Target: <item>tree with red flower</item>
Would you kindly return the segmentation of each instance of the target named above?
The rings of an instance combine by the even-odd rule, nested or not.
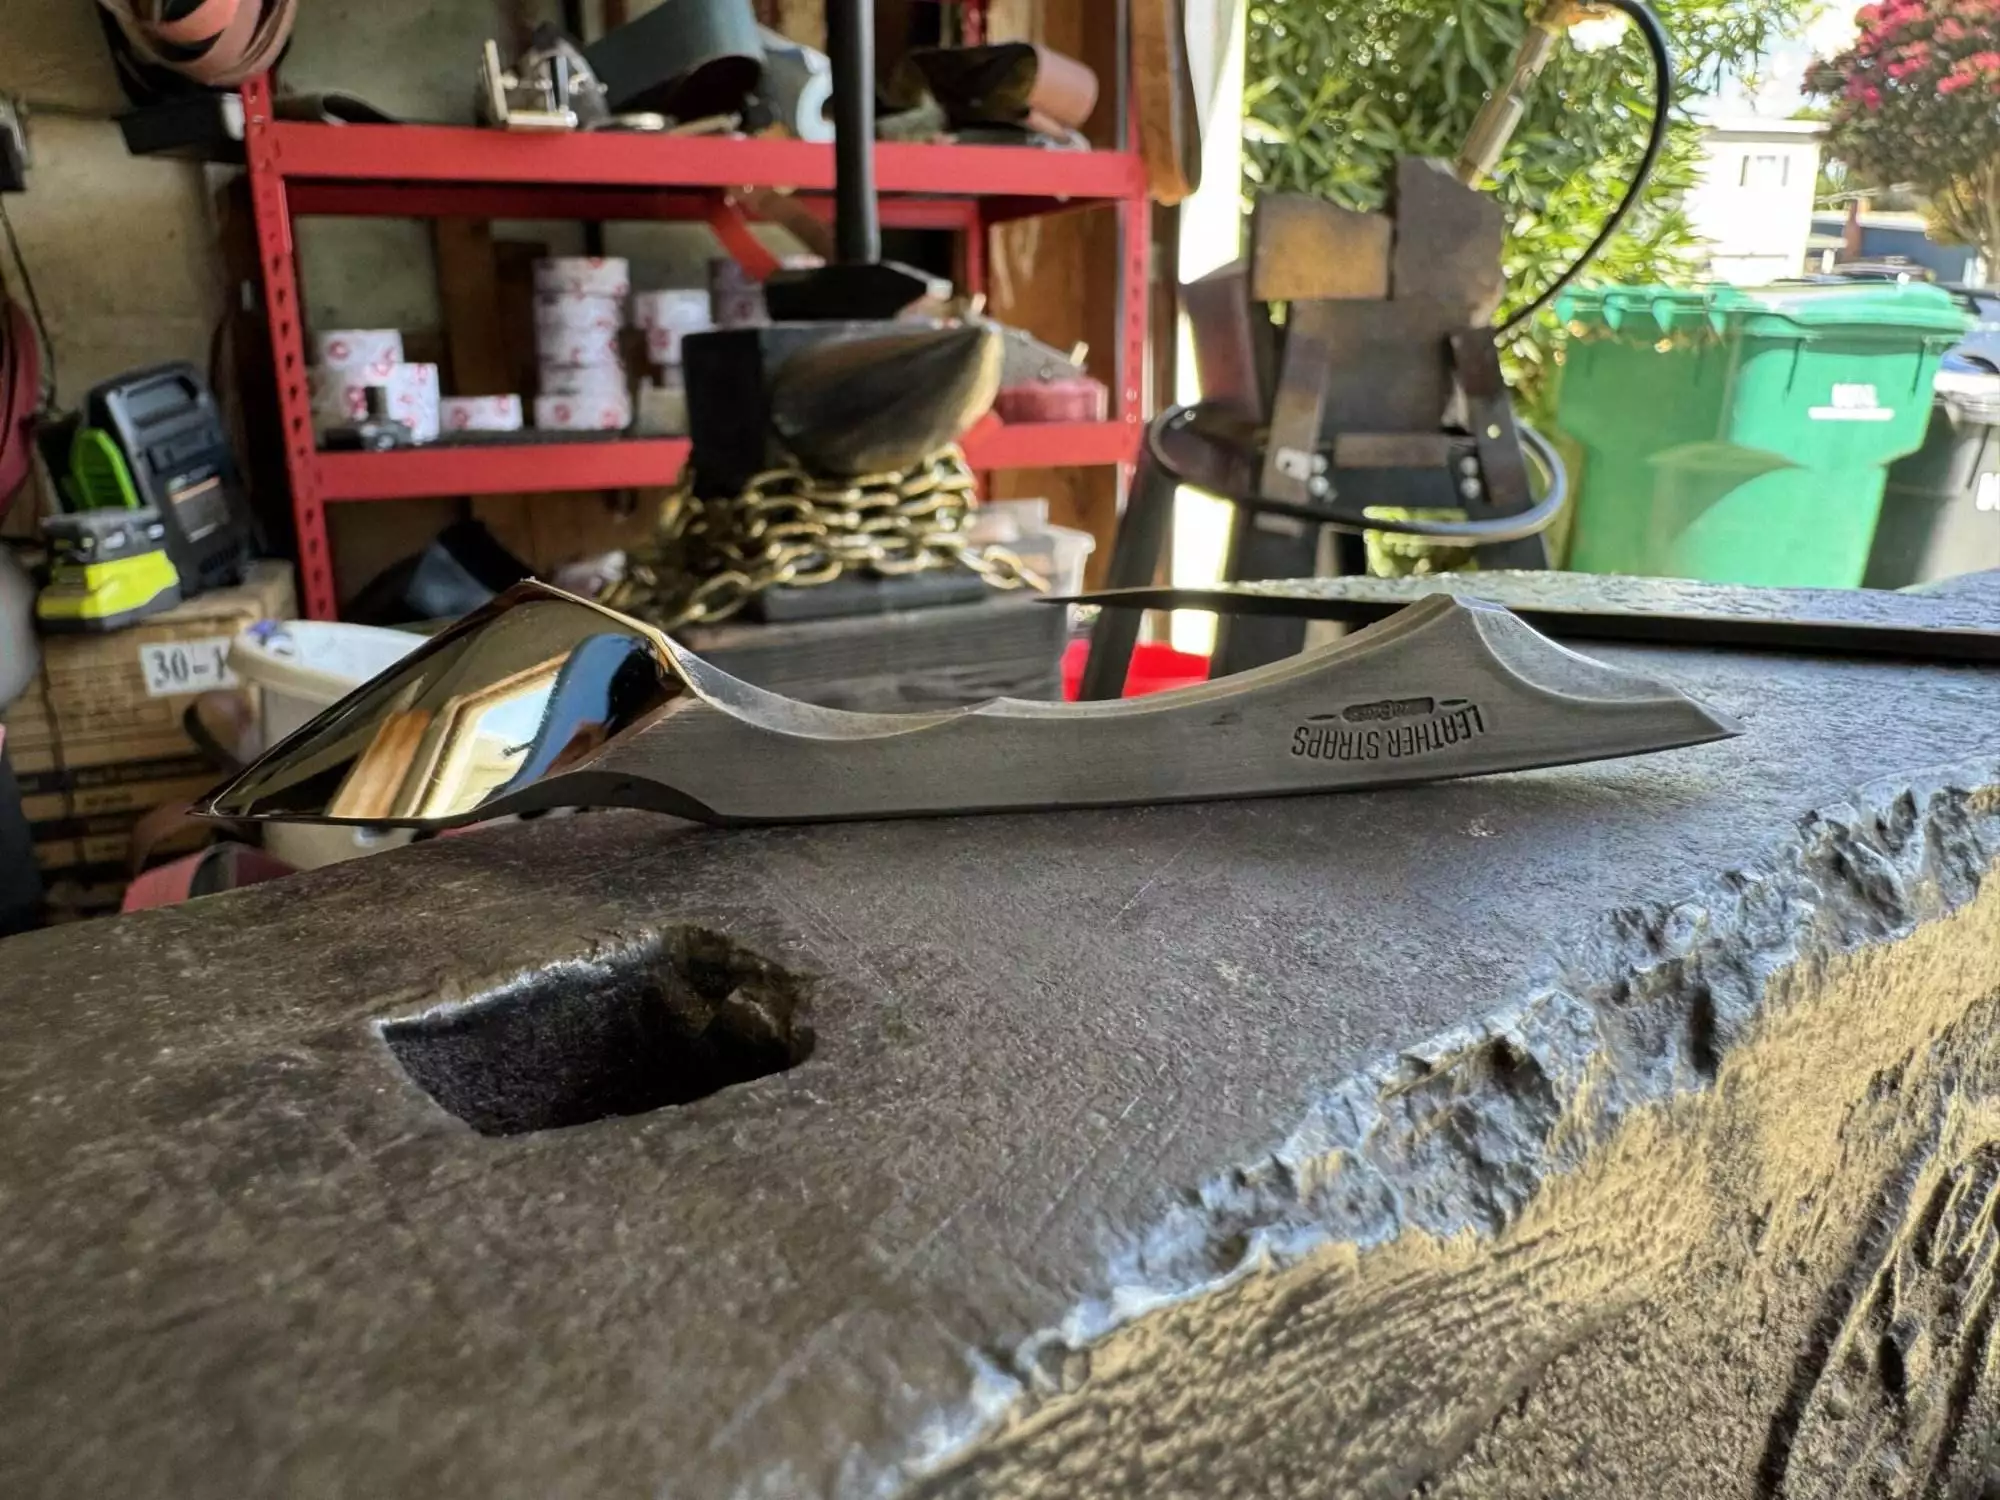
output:
[[[1831,151],[1853,169],[1883,183],[1910,184],[1930,199],[1934,227],[1948,237],[1978,248],[1991,268],[2000,272],[2000,0],[1881,0],[1858,11],[1859,36],[1844,53],[1813,65],[1807,76],[1807,90],[1830,101],[1829,130]]]

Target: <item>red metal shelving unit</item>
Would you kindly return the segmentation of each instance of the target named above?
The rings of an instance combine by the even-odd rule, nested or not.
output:
[[[301,215],[534,218],[605,220],[701,219],[721,189],[756,186],[793,188],[815,202],[834,185],[832,147],[783,140],[622,135],[521,136],[470,127],[323,125],[274,119],[268,81],[257,77],[244,85],[245,141],[299,549],[303,603],[309,618],[333,619],[337,599],[324,510],[331,503],[461,495],[626,489],[670,484],[686,461],[688,443],[661,439],[444,445],[379,454],[319,452],[313,431],[292,219]],[[984,292],[989,229],[1014,218],[1088,208],[1108,208],[1119,215],[1123,270],[1113,419],[1105,423],[1009,426],[990,420],[968,437],[968,457],[981,470],[1132,463],[1141,431],[1149,239],[1145,173],[1135,152],[881,143],[875,150],[884,225],[959,231],[964,289]]]

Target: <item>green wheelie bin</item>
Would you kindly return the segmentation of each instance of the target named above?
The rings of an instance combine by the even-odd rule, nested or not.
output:
[[[1939,360],[1968,327],[1965,315],[1945,292],[1922,284],[1862,284],[1758,288],[1617,287],[1569,292],[1557,305],[1566,327],[1556,424],[1582,458],[1566,565],[1578,571],[1679,577],[1758,585],[1852,587],[1862,584],[1882,503],[1887,465],[1923,444]]]

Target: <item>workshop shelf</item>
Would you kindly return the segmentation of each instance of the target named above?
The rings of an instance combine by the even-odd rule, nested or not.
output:
[[[682,438],[566,441],[451,443],[382,452],[319,452],[313,462],[313,483],[322,503],[359,502],[445,496],[574,492],[667,486],[678,480],[692,445]],[[988,421],[968,435],[963,445],[970,465],[980,471],[1134,463],[1141,429],[1134,423],[1005,424]]]
[[[324,510],[332,503],[504,494],[542,494],[649,488],[674,483],[688,458],[689,443],[670,439],[554,440],[438,445],[383,453],[319,452],[313,430],[293,220],[299,216],[701,221],[729,189],[791,189],[810,210],[830,216],[835,169],[832,145],[775,139],[599,133],[532,136],[456,125],[323,125],[275,118],[268,78],[253,78],[243,88],[244,137],[298,544],[302,602],[308,618],[334,619],[337,595]],[[1111,418],[1105,422],[1006,425],[992,418],[966,437],[966,454],[975,471],[1133,464],[1142,428],[1151,212],[1143,163],[1133,151],[877,143],[874,160],[884,226],[952,232],[959,237],[959,284],[969,294],[985,291],[988,231],[1013,219],[1095,207],[1118,214],[1121,274]]]

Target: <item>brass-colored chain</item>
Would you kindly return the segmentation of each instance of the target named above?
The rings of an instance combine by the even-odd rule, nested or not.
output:
[[[1047,582],[1002,547],[975,547],[966,536],[976,483],[960,449],[944,448],[909,471],[828,481],[791,466],[759,473],[731,501],[697,499],[687,477],[664,499],[652,540],[629,556],[625,576],[606,591],[601,602],[667,630],[726,620],[768,588],[821,586],[853,571],[889,578],[962,564],[995,588],[1047,590]]]

